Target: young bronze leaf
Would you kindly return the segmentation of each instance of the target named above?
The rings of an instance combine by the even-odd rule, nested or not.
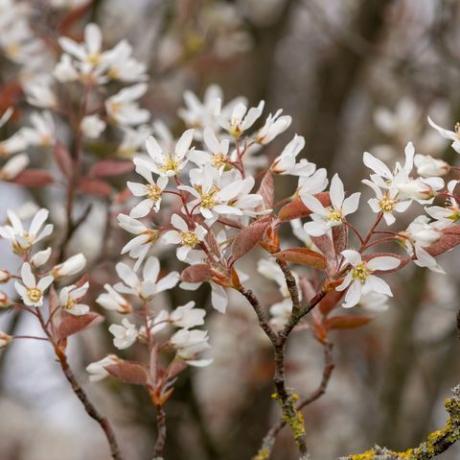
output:
[[[287,262],[303,265],[307,265],[317,269],[321,270],[326,268],[326,260],[324,256],[319,253],[303,247],[297,248],[291,248],[280,252],[276,254],[277,258]]]
[[[93,312],[88,313],[88,314],[80,316],[75,316],[67,313],[63,313],[61,320],[56,329],[56,339],[60,340],[64,339],[89,327],[98,324],[104,320],[103,316]]]
[[[109,374],[123,382],[130,384],[139,385],[146,385],[148,382],[148,374],[145,368],[140,364],[123,360],[119,360],[117,363],[108,365],[105,368]]]
[[[20,185],[28,187],[42,187],[50,184],[54,182],[54,178],[48,171],[39,169],[28,169],[23,171],[15,177],[13,182]]]
[[[107,160],[103,160],[94,164],[91,168],[89,172],[89,176],[96,177],[104,177],[117,176],[131,172],[134,168],[134,165],[132,161],[119,161]]]
[[[233,242],[232,247],[232,264],[240,258],[245,255],[256,246],[262,239],[265,231],[270,223],[270,219],[265,218],[254,222],[247,227],[241,230]]]
[[[428,253],[433,256],[437,256],[449,251],[455,247],[460,244],[460,225],[457,225],[448,227],[443,230],[443,234],[440,239],[431,245],[427,249],[426,247]]]
[[[94,195],[104,197],[110,196],[112,192],[112,187],[107,183],[101,180],[88,178],[89,177],[85,177],[80,180],[78,187],[79,191],[83,192],[90,195]]]
[[[328,292],[322,300],[319,305],[320,310],[323,315],[327,315],[336,307],[343,296],[345,292],[341,291],[331,290],[333,291]]]
[[[351,329],[360,327],[365,325],[369,323],[372,319],[372,317],[362,315],[344,316],[335,316],[327,319],[324,323],[325,327],[329,330],[334,329]]]
[[[212,275],[212,271],[209,265],[205,264],[198,264],[188,267],[182,271],[181,276],[182,281],[193,283],[198,283],[206,281],[210,279]]]
[[[274,182],[272,173],[269,171],[267,171],[264,176],[261,182],[257,193],[262,196],[264,204],[265,209],[272,209],[274,202]]]

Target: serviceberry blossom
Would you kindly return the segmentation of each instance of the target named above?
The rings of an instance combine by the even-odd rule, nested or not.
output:
[[[0,180],[10,181],[16,178],[22,171],[26,169],[30,162],[29,157],[25,154],[19,154],[9,159],[1,168],[0,171]]]
[[[97,297],[96,302],[104,308],[111,311],[115,311],[122,314],[127,314],[132,312],[133,308],[129,302],[122,296],[111,286],[109,284],[105,284],[104,287],[107,292],[102,293]]]
[[[195,150],[191,151],[189,155],[190,160],[199,166],[203,167],[208,164],[211,164],[214,168],[218,169],[220,173],[223,173],[226,168],[231,167],[231,161],[229,153],[229,148],[230,144],[229,139],[225,139],[219,140],[213,130],[206,126],[203,131],[203,140],[209,152],[205,151]]]
[[[303,158],[297,164],[296,158],[305,145],[305,140],[303,136],[295,135],[291,141],[286,146],[278,157],[274,161],[271,167],[271,171],[275,173],[292,175],[297,176],[310,176],[316,171],[316,165]]]
[[[435,272],[444,273],[444,271],[439,265],[435,258],[428,253],[425,249],[440,239],[442,235],[441,230],[446,224],[442,222],[431,222],[429,217],[424,215],[420,215],[412,221],[406,230],[399,232],[401,242],[409,255],[414,258],[414,263],[421,267],[425,267]]]
[[[138,335],[138,331],[135,325],[130,322],[127,318],[121,320],[121,325],[113,324],[109,327],[109,331],[114,337],[113,343],[115,347],[121,350],[128,348],[136,342]]]
[[[118,275],[122,281],[118,283],[114,286],[117,291],[123,294],[127,294],[137,296],[143,299],[147,299],[163,291],[173,288],[179,282],[179,274],[174,271],[169,273],[158,281],[160,270],[160,264],[158,258],[151,256],[145,262],[142,272],[142,281],[138,276],[136,272],[130,267],[123,263],[117,263],[116,270]]]
[[[11,210],[7,211],[8,220],[12,225],[5,225],[0,227],[0,236],[11,241],[14,253],[21,254],[26,252],[34,245],[50,235],[53,230],[53,224],[48,224],[44,225],[49,215],[49,211],[45,209],[40,209],[35,215],[32,220],[28,230],[25,229],[21,221],[15,212]]]
[[[428,116],[428,121],[431,126],[438,131],[439,134],[444,138],[452,141],[451,147],[458,153],[460,153],[460,124],[456,123],[453,131],[445,129],[438,125]]]
[[[188,365],[199,367],[204,367],[212,363],[212,359],[196,359],[197,355],[210,348],[208,341],[209,340],[207,331],[194,329],[193,330],[185,329],[180,329],[171,337],[170,342],[172,346],[176,349],[178,357],[187,362]]]
[[[105,100],[105,106],[107,113],[114,122],[122,126],[128,126],[146,123],[150,117],[150,113],[145,109],[140,108],[137,102],[137,100],[143,96],[147,90],[147,85],[143,83],[141,83],[122,89],[114,95]]]
[[[149,212],[153,211],[157,212],[160,208],[163,193],[168,183],[168,177],[161,176],[155,181],[152,177],[152,172],[147,164],[139,157],[136,162],[136,172],[142,176],[147,182],[146,184],[128,181],[127,185],[132,194],[137,197],[143,197],[144,199],[137,204],[130,212],[130,217],[135,218],[145,217]]]
[[[179,214],[173,214],[171,218],[171,223],[175,230],[166,231],[162,236],[162,240],[167,244],[171,244],[178,245],[176,253],[178,260],[185,261],[188,255],[191,250],[199,246],[204,239],[208,231],[203,226],[195,224],[191,229],[185,220]]]
[[[72,276],[77,274],[81,272],[85,267],[87,262],[86,257],[82,253],[78,253],[68,258],[64,262],[53,267],[52,274],[55,279],[68,276]]]
[[[97,139],[106,128],[106,123],[97,115],[88,115],[83,118],[81,122],[80,127],[85,137],[92,139]]]
[[[237,139],[254,124],[261,115],[265,104],[265,102],[261,100],[257,107],[252,107],[248,109],[244,103],[237,103],[232,110],[230,117],[228,113],[221,113],[219,120],[220,126],[236,139]]]
[[[28,146],[29,145],[34,146],[49,147],[54,144],[56,137],[56,129],[52,114],[46,111],[47,112],[33,113],[30,117],[31,127],[23,127],[20,132],[20,134]]]
[[[124,214],[119,214],[117,218],[120,227],[132,234],[137,235],[122,247],[121,254],[125,254],[128,253],[130,257],[137,260],[134,269],[136,271],[142,263],[150,248],[157,240],[159,236],[159,230],[147,226],[140,221]]]
[[[40,278],[38,282],[32,271],[30,263],[25,262],[21,268],[21,279],[23,284],[15,281],[15,286],[16,290],[21,297],[25,305],[35,307],[39,307],[43,305],[44,297],[45,292],[54,280],[53,276],[48,275]]]
[[[75,316],[79,316],[86,315],[90,309],[88,305],[80,303],[81,298],[85,296],[89,288],[89,283],[87,282],[80,286],[72,285],[62,288],[59,294],[59,304],[66,312]]]
[[[429,216],[446,226],[456,223],[460,220],[460,208],[459,204],[456,199],[452,196],[448,197],[448,205],[442,206],[436,206],[426,207],[425,210]],[[451,195],[453,194],[456,187],[459,182],[455,180],[451,180],[448,184],[447,188]]]
[[[282,115],[283,110],[279,109],[275,114],[269,114],[263,126],[256,134],[255,138],[256,142],[260,144],[265,145],[271,142],[279,135],[288,129],[292,122],[292,117],[287,115]]]
[[[356,305],[360,302],[361,296],[374,292],[392,297],[392,293],[390,288],[386,282],[372,273],[376,271],[385,271],[392,270],[398,267],[401,263],[398,258],[389,256],[377,256],[367,261],[363,260],[361,254],[354,250],[343,250],[342,254],[346,261],[351,267],[341,284],[336,288],[339,292],[347,289],[345,296],[345,301],[342,307],[350,308]]]
[[[157,331],[165,327],[168,323],[178,328],[189,329],[203,325],[206,313],[205,309],[195,308],[195,301],[190,301],[184,305],[176,308],[171,312],[164,310],[160,311],[155,319],[153,328]]]
[[[188,160],[186,156],[190,150],[191,144],[193,140],[193,129],[189,129],[183,133],[177,142],[173,151],[165,151],[158,142],[155,137],[151,136],[146,140],[146,148],[150,158],[148,163],[145,162],[139,163],[143,165],[148,165],[150,171],[156,174],[167,178],[175,176],[184,168]],[[135,162],[136,166],[139,164],[136,160]]]
[[[102,380],[109,376],[109,372],[104,368],[106,367],[115,364],[119,361],[118,357],[112,354],[100,360],[92,363],[87,366],[86,369],[89,374],[89,380],[92,382],[97,382]]]
[[[312,221],[306,223],[304,227],[306,232],[313,236],[320,236],[325,234],[333,227],[343,224],[346,216],[355,212],[359,205],[360,193],[358,192],[353,194],[345,199],[345,195],[343,183],[337,174],[332,179],[330,187],[330,194],[331,206],[324,206],[317,198],[310,194],[304,193],[300,196],[303,202],[312,212],[311,217]]]
[[[430,155],[426,155],[416,154],[414,158],[414,163],[416,168],[417,174],[423,177],[427,177],[440,176],[446,175],[450,169],[450,165],[446,162],[442,160],[434,158]]]

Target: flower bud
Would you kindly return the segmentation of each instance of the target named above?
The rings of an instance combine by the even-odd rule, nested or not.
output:
[[[79,253],[69,258],[61,264],[55,266],[52,270],[51,274],[56,278],[74,275],[78,273],[84,269],[86,265],[86,259],[83,254]]]
[[[0,291],[0,309],[4,309],[9,308],[12,304],[11,300],[9,298],[5,293]]]
[[[4,348],[5,347],[12,341],[13,337],[1,331],[0,332],[0,349]]]
[[[37,267],[39,267],[47,263],[51,255],[52,251],[50,247],[46,249],[38,252],[31,258],[31,262],[32,266]]]
[[[0,284],[6,283],[11,279],[11,275],[7,270],[1,269],[0,270]]]

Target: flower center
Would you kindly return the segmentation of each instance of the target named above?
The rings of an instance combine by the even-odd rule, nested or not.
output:
[[[42,296],[42,292],[40,289],[36,288],[31,288],[27,289],[27,294],[29,298],[32,302],[39,302]]]
[[[72,310],[75,305],[75,300],[69,297],[64,306],[64,310],[65,309],[69,311]]]
[[[379,205],[382,211],[385,212],[392,212],[394,208],[395,204],[395,200],[391,199],[388,195],[386,195],[379,201]]]
[[[217,167],[225,166],[227,162],[226,156],[224,154],[220,153],[216,154],[214,154],[211,159],[211,162],[212,166]]]
[[[233,137],[238,138],[241,136],[242,132],[240,127],[238,123],[232,122],[230,128],[229,132]]]
[[[364,262],[361,262],[351,270],[352,279],[360,281],[362,283],[364,283],[370,274],[370,272]]]
[[[181,243],[186,246],[188,246],[192,248],[199,244],[199,240],[195,233],[190,231],[184,231],[186,232],[181,232],[180,237],[181,235]]]
[[[158,239],[159,235],[159,231],[155,229],[148,229],[143,233],[147,235],[149,239],[148,240],[147,242],[152,243],[156,241]]]
[[[452,209],[452,213],[449,217],[448,215],[448,219],[455,223],[456,222],[459,220],[460,220],[460,210],[458,209]]]
[[[154,184],[149,184],[147,187],[147,197],[151,200],[155,202],[159,200],[161,198],[162,192],[161,188],[158,185]]]
[[[100,63],[101,59],[101,55],[98,53],[92,53],[87,56],[86,60],[89,64],[93,66],[97,66]]]
[[[330,209],[328,214],[327,216],[327,220],[331,222],[341,222],[342,220],[342,215],[340,210],[332,209]]]
[[[209,209],[214,207],[216,203],[215,197],[216,191],[209,191],[211,192],[201,193],[200,194],[201,203],[200,204],[202,208],[204,208]]]
[[[177,172],[179,168],[179,163],[172,156],[168,155],[165,159],[163,163],[163,165],[161,169],[163,172]]]

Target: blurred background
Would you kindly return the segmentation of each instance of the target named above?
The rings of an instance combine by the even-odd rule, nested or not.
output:
[[[226,101],[243,94],[253,104],[264,98],[270,112],[281,108],[294,119],[290,129],[267,148],[266,156],[275,156],[295,132],[306,137],[305,157],[332,173],[339,172],[348,190],[356,191],[365,172],[360,156],[367,150],[390,164],[401,158],[406,141],[414,141],[417,152],[456,161],[454,152],[425,122],[428,114],[439,124],[451,129],[460,116],[460,2],[451,0],[150,0],[39,1],[17,2],[31,7],[30,28],[38,36],[57,35],[56,18],[78,11],[81,17],[75,29],[92,20],[101,26],[107,47],[126,37],[134,47],[136,57],[147,64],[152,79],[142,104],[179,134],[183,126],[177,115],[185,89],[194,91],[201,100],[211,82],[222,87]],[[409,267],[391,281],[395,297],[387,311],[374,313],[375,319],[364,328],[333,334],[335,369],[326,394],[304,411],[312,459],[325,460],[366,449],[377,444],[400,450],[420,443],[426,434],[446,421],[443,401],[460,379],[460,343],[456,336],[455,319],[459,308],[460,266],[458,252],[443,256],[440,262],[449,275],[443,276]],[[271,350],[258,330],[251,309],[241,297],[235,296],[225,317],[209,310],[208,325],[215,362],[210,368],[189,370],[179,379],[174,396],[167,407],[168,423],[167,460],[249,460],[257,451],[266,432],[280,416],[271,397]],[[109,457],[99,428],[89,420],[59,372],[46,343],[22,341],[0,353],[0,460],[101,460]],[[71,357],[76,374],[101,410],[113,420],[128,460],[148,459],[155,439],[154,413],[143,390],[109,381],[90,385],[84,367],[112,350],[105,326],[88,331],[71,343]],[[293,336],[288,352],[288,382],[304,396],[318,387],[323,370],[323,351],[307,330]],[[104,222],[104,202],[93,207],[94,215],[73,245],[90,256],[99,250]],[[111,239],[113,258],[94,272],[94,298],[113,273],[113,263],[126,235],[114,229]],[[4,221],[6,207],[17,207],[33,197],[19,187],[2,183],[0,187],[0,220]],[[0,314],[0,329],[25,334],[34,329],[33,320],[7,311]],[[297,459],[289,433],[281,432],[273,454],[275,460]],[[5,43],[2,47],[0,81],[4,91],[16,74]],[[59,195],[45,198],[58,226],[62,213]],[[258,291],[268,305],[278,293],[275,285],[261,284]],[[0,241],[1,266],[17,265],[16,260],[7,260],[5,243]],[[257,255],[242,268],[256,280]],[[209,309],[208,291],[200,290],[194,300]],[[460,459],[460,446],[452,448],[441,457],[446,460]],[[180,306],[184,293],[175,293],[164,301]],[[363,205],[358,221],[367,222],[368,210]],[[297,184],[283,181],[285,193],[291,192]],[[172,253],[164,253],[164,261],[172,264]],[[0,3],[0,29],[4,12]]]

